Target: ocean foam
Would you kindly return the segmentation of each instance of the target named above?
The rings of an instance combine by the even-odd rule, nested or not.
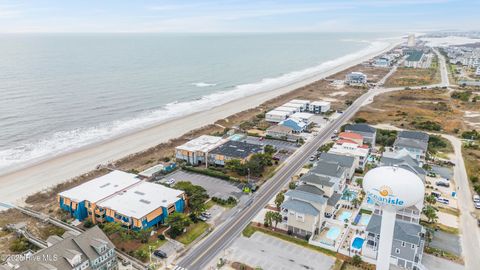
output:
[[[202,88],[205,87],[217,86],[216,85],[215,83],[214,83],[198,82],[196,83],[192,83],[191,85]]]
[[[9,171],[19,166],[23,166],[61,154],[69,152],[92,144],[111,139],[138,130],[176,118],[184,116],[186,112],[191,113],[197,112],[212,108],[212,104],[218,106],[240,98],[271,90],[310,78],[318,74],[364,56],[382,51],[388,47],[391,43],[383,41],[374,41],[364,49],[333,60],[327,61],[319,65],[298,71],[294,71],[275,78],[267,78],[255,83],[239,85],[230,90],[214,93],[189,102],[175,102],[167,104],[161,109],[144,113],[134,118],[119,120],[87,128],[56,132],[51,137],[17,147],[0,151],[0,169]],[[200,82],[195,85],[199,87],[205,87],[211,84]]]

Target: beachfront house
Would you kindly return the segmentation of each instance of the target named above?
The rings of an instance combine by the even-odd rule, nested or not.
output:
[[[372,127],[367,124],[361,123],[357,123],[359,124],[349,124],[345,125],[345,129],[344,127],[345,132],[351,132],[359,134],[362,136],[365,144],[369,144],[371,147],[375,147],[376,133],[376,129]]]
[[[290,114],[287,112],[283,111],[271,110],[265,114],[265,119],[267,122],[278,123],[286,119],[287,119]]]
[[[304,111],[304,105],[299,103],[289,102],[288,102],[284,104],[280,107],[288,107],[295,108],[297,112],[301,112]]]
[[[287,126],[279,125],[273,125],[266,130],[266,134],[267,138],[271,138],[285,140],[294,142],[298,140],[298,135],[294,134],[293,129]]]
[[[300,112],[300,109],[296,107],[291,107],[283,106],[279,106],[281,107],[277,107],[273,110],[277,111],[281,111],[289,113],[288,114],[288,116],[290,116],[295,113]]]
[[[408,269],[424,269],[421,264],[425,242],[425,230],[421,225],[403,221],[396,219],[394,227],[393,243],[391,251],[391,264]],[[375,260],[377,259],[378,247],[380,237],[381,217],[380,215],[374,214],[371,218],[367,226],[366,231],[367,234],[366,243],[363,247],[362,251],[362,255]]]
[[[48,238],[54,242],[47,242],[48,247],[40,250],[31,255],[30,259],[16,260],[11,259],[7,261],[7,265],[2,269],[29,270],[37,269],[54,270],[74,269],[77,270],[89,269],[96,270],[113,270],[118,269],[118,265],[117,256],[114,245],[104,233],[101,229],[95,226],[82,233],[75,233],[68,231],[62,237]]]
[[[308,125],[310,125],[314,116],[314,114],[305,112],[299,112],[290,116],[291,119],[296,119],[301,121]]]
[[[264,148],[260,145],[252,144],[242,141],[228,141],[209,152],[209,163],[221,166],[224,166],[228,160],[238,159],[244,162],[248,160],[253,154],[258,153],[262,153]]]
[[[128,228],[135,229],[145,229],[164,222],[167,216],[173,212],[184,212],[186,196],[183,191],[173,189],[157,184],[141,181],[137,175],[119,171],[114,171],[107,174],[65,191],[58,194],[58,201],[60,208],[70,213],[72,217],[80,221],[88,219],[94,223],[113,222],[117,222]]]
[[[226,141],[222,137],[206,135],[202,135],[181,145],[175,148],[175,156],[177,160],[181,160],[185,161],[190,164],[194,165],[198,165],[207,162],[207,157],[209,152],[218,146]]]
[[[398,134],[396,139],[393,145],[393,151],[398,152],[401,150],[406,150],[409,154],[412,157],[421,163],[422,167],[425,160],[426,154],[428,147],[429,136],[427,133],[415,131],[400,131]]]
[[[289,118],[279,123],[280,126],[283,126],[288,127],[292,129],[293,133],[300,133],[306,130],[308,126],[305,122],[296,118]]]
[[[367,75],[361,72],[352,72],[347,74],[345,79],[345,83],[351,85],[362,85],[367,83]]]
[[[301,112],[308,111],[309,109],[309,105],[310,101],[309,100],[293,99],[294,100],[290,100],[289,103],[297,104],[301,105]]]
[[[325,113],[329,111],[331,107],[331,102],[325,101],[314,101],[309,104],[309,112],[316,114]]]
[[[378,67],[385,68],[390,66],[390,60],[388,58],[384,57],[380,57],[376,59],[375,58],[373,65],[374,67]]]

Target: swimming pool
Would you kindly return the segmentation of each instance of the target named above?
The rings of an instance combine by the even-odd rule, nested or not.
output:
[[[363,226],[367,226],[370,220],[371,216],[371,215],[366,214],[362,214],[361,219],[360,217],[359,225]]]
[[[229,139],[233,141],[240,141],[244,139],[245,137],[245,135],[241,134],[235,134],[231,136],[230,137]]]
[[[348,211],[344,211],[339,215],[341,216],[338,216],[337,220],[344,221],[345,219],[349,220],[351,218],[352,214],[352,212]]]
[[[361,250],[362,247],[364,242],[364,239],[360,237],[355,237],[353,241],[352,242],[352,249],[359,250]]]
[[[327,238],[331,240],[336,240],[338,237],[340,233],[340,229],[337,227],[330,227],[326,235]]]

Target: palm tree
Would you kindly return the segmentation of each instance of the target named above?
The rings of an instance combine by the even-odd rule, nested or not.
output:
[[[431,194],[432,195],[429,195],[425,197],[425,201],[430,205],[434,205],[436,202],[436,198],[435,196]]]
[[[278,212],[272,212],[271,216],[272,220],[274,223],[275,230],[277,228],[278,222],[279,224],[282,220],[282,215]]]
[[[269,211],[265,213],[264,220],[264,224],[266,227],[270,227],[272,224],[272,214],[273,212],[271,211]]]
[[[438,211],[433,207],[429,205],[427,205],[422,211],[423,214],[427,217],[428,221],[428,223],[433,223],[437,221],[438,217],[436,212]]]
[[[354,198],[351,202],[354,207],[357,208],[358,206],[358,204],[359,206],[361,202],[360,201],[358,198]]]

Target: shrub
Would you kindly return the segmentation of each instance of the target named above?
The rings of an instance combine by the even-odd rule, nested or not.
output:
[[[164,235],[163,234],[159,234],[157,237],[158,239],[163,241],[164,240],[166,239]]]

